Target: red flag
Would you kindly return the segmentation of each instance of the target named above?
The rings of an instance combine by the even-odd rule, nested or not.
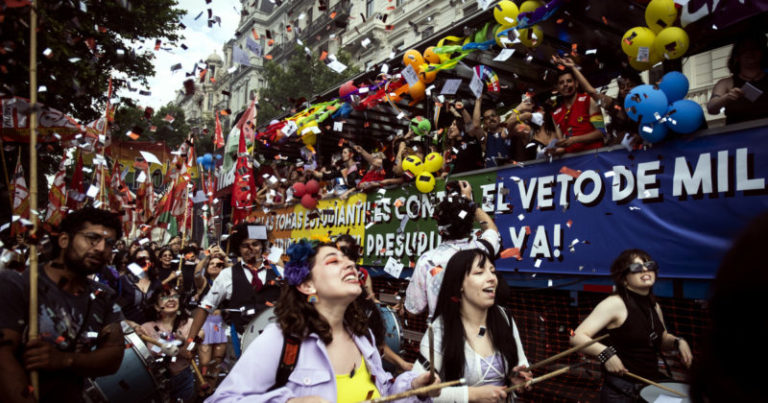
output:
[[[59,170],[54,178],[53,184],[50,189],[48,197],[49,201],[45,221],[49,226],[56,227],[61,223],[62,219],[66,216],[67,210],[67,194],[65,177],[66,179],[66,169],[65,165],[66,159],[66,155],[60,162]]]
[[[77,158],[71,181],[71,187],[68,192],[67,203],[68,210],[76,210],[80,208],[80,203],[84,198],[85,191],[84,187],[83,164],[82,154],[78,149],[77,154]]]
[[[27,220],[30,218],[29,193],[27,186],[21,161],[21,153],[19,153],[13,179],[13,204],[12,208],[14,219],[11,228],[11,236],[15,235],[25,231],[24,225],[18,220],[19,218]]]
[[[257,115],[256,104],[259,98],[255,97],[248,108],[237,123],[235,127],[240,128],[241,140],[245,134],[245,139],[252,144],[255,139],[255,131],[257,120]]]
[[[255,181],[253,175],[253,168],[248,156],[245,143],[245,138],[241,133],[239,138],[238,157],[235,173],[235,178],[232,191],[232,220],[235,225],[247,217],[253,206],[255,197]]]
[[[223,136],[222,128],[219,117],[219,113],[216,113],[215,128],[215,132],[214,149],[218,149],[225,146],[225,142]]]

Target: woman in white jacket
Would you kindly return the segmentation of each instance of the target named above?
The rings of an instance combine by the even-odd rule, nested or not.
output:
[[[503,309],[495,303],[498,281],[492,260],[483,250],[473,249],[458,252],[448,261],[432,324],[434,338],[434,368],[444,381],[466,378],[466,386],[444,388],[435,402],[500,402],[512,400],[504,390],[508,385],[521,383],[532,378],[530,372],[525,371],[528,365],[516,325]],[[425,334],[420,346],[421,356],[414,369],[429,370],[429,336]]]

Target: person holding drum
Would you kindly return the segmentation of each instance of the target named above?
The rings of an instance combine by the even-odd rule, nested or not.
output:
[[[156,320],[144,323],[137,329],[137,333],[165,343],[180,343],[179,348],[180,354],[175,357],[164,357],[164,364],[167,364],[170,373],[169,386],[171,401],[176,402],[193,402],[195,398],[193,373],[190,367],[190,355],[186,353],[190,338],[189,330],[191,326],[191,321],[189,317],[181,307],[181,296],[176,289],[169,287],[156,293],[153,298],[153,304],[156,311]]]
[[[310,402],[357,402],[428,385],[429,374],[404,373],[395,379],[384,370],[365,316],[356,301],[362,291],[354,263],[331,244],[318,244],[303,240],[287,249],[290,260],[285,269],[286,281],[275,309],[278,323],[271,323],[251,345],[207,402],[226,402],[249,399],[253,401]],[[404,401],[417,401],[415,396]]]
[[[223,269],[213,282],[209,291],[204,297],[199,307],[194,310],[191,334],[197,334],[202,327],[209,314],[218,309],[222,309],[226,323],[233,328],[232,334],[237,352],[239,349],[239,340],[238,335],[242,335],[251,319],[255,318],[260,312],[273,305],[281,292],[277,282],[282,275],[275,266],[264,259],[262,255],[264,251],[264,240],[251,238],[248,224],[242,223],[235,227],[228,240],[231,246],[240,258],[232,267]]]
[[[456,252],[447,264],[432,324],[434,345],[433,349],[434,363],[429,363],[430,349],[428,333],[423,337],[420,347],[421,356],[416,363],[416,371],[426,371],[433,365],[436,372],[446,381],[465,378],[467,386],[456,386],[443,389],[436,402],[496,402],[509,401],[504,389],[512,384],[519,384],[531,379],[531,373],[525,370],[528,364],[517,327],[511,316],[497,302],[497,291],[499,283],[491,257],[483,249],[470,249]]]
[[[617,292],[600,302],[585,320],[580,324],[571,337],[571,344],[578,345],[591,341],[596,334],[606,329],[609,335],[610,345],[596,343],[582,350],[586,353],[598,357],[606,371],[601,393],[601,402],[636,402],[639,398],[639,391],[646,385],[626,376],[628,372],[653,381],[658,381],[666,378],[658,371],[658,358],[662,350],[678,350],[684,366],[690,367],[693,358],[690,347],[686,341],[669,333],[666,329],[661,309],[657,302],[652,290],[656,280],[658,265],[647,252],[639,249],[630,249],[622,252],[611,265],[611,274]]]
[[[22,274],[8,270],[0,272],[0,375],[0,399],[4,402],[34,402],[34,397],[27,371],[38,371],[40,402],[76,402],[82,400],[85,378],[114,374],[121,365],[124,349],[123,333],[120,325],[123,315],[112,289],[87,277],[102,270],[108,262],[113,246],[122,233],[122,222],[117,215],[104,210],[88,207],[70,213],[63,219],[53,245],[52,260],[39,268],[38,297],[39,337],[24,342],[22,337],[25,333],[29,319],[30,277],[29,270]]]

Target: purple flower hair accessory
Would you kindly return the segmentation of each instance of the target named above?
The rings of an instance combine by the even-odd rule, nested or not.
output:
[[[290,286],[299,286],[309,276],[310,272],[309,259],[316,253],[315,246],[312,242],[303,239],[288,248],[286,253],[289,257],[289,262],[285,265],[284,276]]]

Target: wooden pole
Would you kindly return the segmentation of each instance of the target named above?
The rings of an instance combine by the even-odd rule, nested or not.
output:
[[[376,403],[388,402],[403,399],[409,397],[428,394],[430,392],[447,387],[464,384],[466,379],[462,378],[462,379],[440,383],[438,384],[425,386],[396,394],[382,397],[377,399],[370,400],[367,402]]]
[[[189,204],[189,188],[188,183],[185,189],[183,204],[184,202],[184,216],[182,226],[180,251],[184,251],[183,250],[185,246],[186,234],[186,227],[188,218]],[[177,277],[176,288],[180,286],[183,276],[181,273],[183,266],[184,260],[184,256],[179,255],[179,264],[177,273],[179,273]]]
[[[505,389],[505,392],[509,393],[515,390],[530,386],[536,383],[538,383],[553,377],[555,377],[567,372],[571,369],[571,366],[567,366],[538,377],[517,385],[512,386]]]
[[[571,348],[548,358],[540,361],[532,365],[527,369],[528,371],[544,366],[561,358],[583,349],[608,337],[608,333],[604,335],[599,337]]]
[[[672,393],[678,396],[684,398],[689,397],[683,393],[650,380],[640,376],[627,371],[626,375],[645,383],[656,387],[668,392]]]
[[[34,237],[38,228],[37,209],[37,155],[36,151],[37,143],[37,70],[37,25],[36,0],[32,0],[30,10],[30,57],[29,61],[30,101],[30,145],[29,149],[30,159],[30,201],[29,205],[30,211],[30,216],[33,226],[30,236],[32,240],[29,244],[30,276],[29,322],[28,336],[30,340],[38,337],[39,330],[38,313],[38,265],[37,246]],[[30,371],[30,380],[35,400],[39,400],[39,377],[37,371]]]

